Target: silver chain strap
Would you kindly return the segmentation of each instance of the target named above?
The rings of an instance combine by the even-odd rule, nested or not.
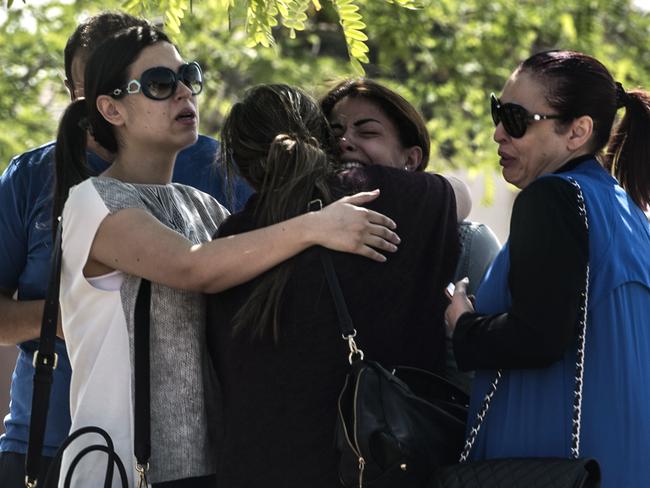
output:
[[[575,382],[571,442],[572,440],[571,455],[576,460],[580,454],[580,438],[582,397],[587,317],[588,309],[588,297],[590,270],[589,263],[587,263],[585,289],[581,295],[580,316],[580,322],[578,328],[578,343],[576,356]],[[495,378],[491,383],[480,408],[473,426],[469,432],[462,452],[459,459],[460,463],[466,462],[487,414],[492,400],[496,392],[499,381],[502,376],[502,370],[498,369]],[[581,189],[577,181],[569,177],[569,182],[577,189],[578,210],[584,221],[585,227],[588,233],[589,228],[584,197]]]

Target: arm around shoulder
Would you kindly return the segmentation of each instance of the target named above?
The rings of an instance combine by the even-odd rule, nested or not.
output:
[[[95,234],[85,272],[92,277],[116,269],[172,287],[214,293],[245,282],[311,246],[319,244],[332,249],[362,255],[381,262],[386,258],[375,249],[392,252],[400,240],[392,230],[395,226],[394,222],[379,213],[357,206],[376,197],[377,193],[369,192],[342,199],[318,212],[311,212],[268,227],[195,245],[174,231],[166,227],[144,210],[132,208],[121,210],[104,218]]]

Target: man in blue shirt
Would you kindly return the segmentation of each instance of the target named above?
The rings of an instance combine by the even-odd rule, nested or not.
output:
[[[0,179],[0,344],[18,344],[19,354],[12,378],[10,412],[4,420],[6,433],[0,438],[0,481],[3,488],[23,487],[25,455],[27,449],[32,396],[33,353],[37,348],[40,325],[49,272],[49,261],[52,248],[52,214],[51,199],[53,187],[54,141],[14,157]],[[83,80],[85,64],[89,54],[103,39],[123,28],[147,22],[123,13],[102,13],[79,25],[68,41],[64,52],[66,79],[65,83],[73,100],[83,96]],[[173,181],[194,186],[225,203],[224,182],[225,177],[216,164],[218,141],[201,135],[197,143],[178,154]],[[56,349],[59,359],[54,375],[41,465],[45,468],[68,433],[70,425],[69,402],[70,365],[63,340],[57,339]],[[98,173],[105,170],[113,157],[89,136],[89,165]],[[242,182],[238,182],[234,187],[234,206],[239,208],[251,192]]]

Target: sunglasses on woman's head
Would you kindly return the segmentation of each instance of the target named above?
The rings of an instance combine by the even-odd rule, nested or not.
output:
[[[177,73],[166,67],[156,67],[145,70],[142,74],[139,80],[135,79],[131,80],[122,88],[117,88],[111,92],[112,96],[119,97],[128,94],[136,94],[141,92],[147,97],[154,100],[164,100],[169,98],[175,93],[179,81],[183,83],[191,90],[192,95],[197,95],[202,91],[203,83],[203,74],[201,68],[197,62],[181,65]]]
[[[520,138],[525,135],[528,125],[532,122],[550,119],[559,119],[563,117],[559,115],[547,115],[530,113],[522,106],[512,103],[508,103],[502,104],[498,98],[492,93],[490,97],[491,103],[491,116],[496,127],[501,122],[505,131],[513,138]]]

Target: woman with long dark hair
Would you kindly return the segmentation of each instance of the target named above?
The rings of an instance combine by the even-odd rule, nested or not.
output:
[[[88,425],[102,426],[112,437],[116,450],[126,467],[131,487],[138,477],[133,452],[133,309],[141,277],[151,281],[151,447],[149,482],[166,486],[213,486],[216,462],[219,389],[206,353],[203,292],[214,292],[242,283],[312,245],[318,244],[382,261],[386,258],[377,251],[394,251],[398,237],[386,227],[395,227],[391,220],[375,212],[351,205],[374,199],[377,192],[339,200],[326,208],[250,233],[211,241],[211,237],[227,213],[216,200],[190,187],[170,183],[177,152],[196,141],[198,122],[197,97],[204,82],[199,64],[185,62],[166,35],[153,27],[139,26],[119,32],[98,47],[87,62],[83,99],[70,104],[61,121],[57,142],[55,216],[62,210],[63,254],[60,297],[63,328],[73,370],[70,395],[72,430]],[[86,178],[86,130],[116,158],[110,167],[98,177]],[[86,456],[75,472],[74,486],[96,486],[106,464],[100,454]],[[63,471],[85,443],[75,443],[63,459]]]
[[[445,362],[443,316],[446,300],[442,290],[453,275],[459,253],[455,198],[451,186],[442,176],[382,166],[343,166],[333,159],[334,140],[328,123],[316,101],[302,91],[286,85],[261,85],[250,90],[241,102],[234,105],[222,131],[223,155],[256,191],[244,210],[230,217],[219,230],[220,236],[246,231],[299,215],[316,202],[326,203],[349,192],[378,187],[382,195],[367,206],[398,220],[401,240],[400,249],[385,263],[375,265],[338,252],[331,255],[356,331],[358,343],[368,357],[387,366],[405,364],[441,373]],[[334,304],[326,280],[318,249],[310,249],[278,266],[258,278],[209,299],[208,343],[223,388],[225,437],[218,478],[221,486],[236,487],[280,486],[287,488],[307,486],[314,488],[339,486],[334,436],[337,398],[349,366],[347,343],[342,340]]]

